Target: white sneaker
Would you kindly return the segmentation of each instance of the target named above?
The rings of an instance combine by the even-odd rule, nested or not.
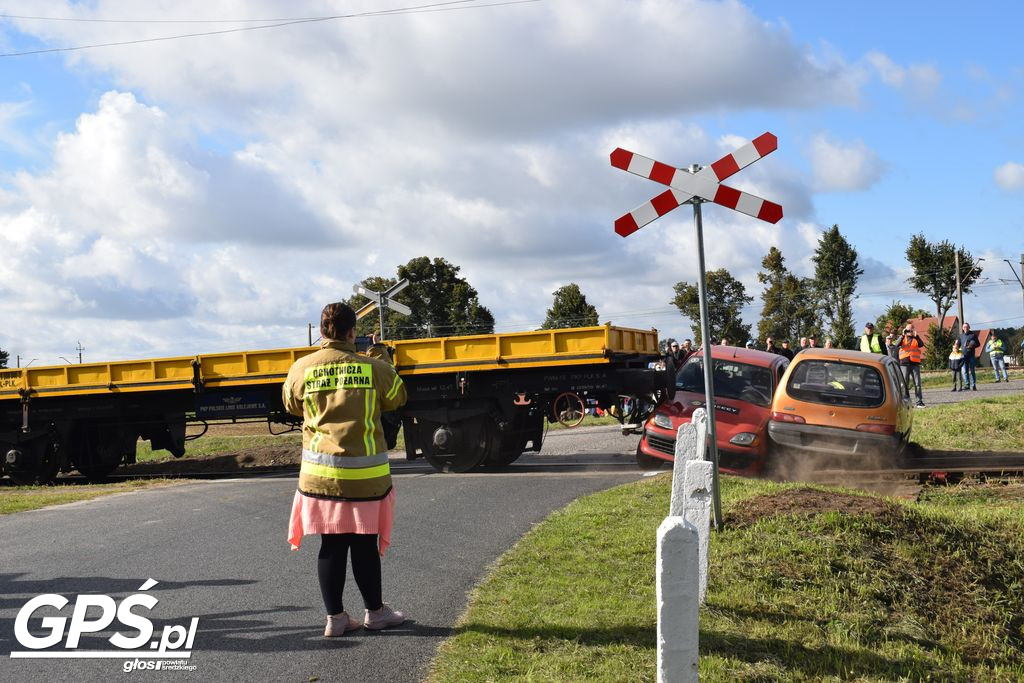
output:
[[[338,614],[327,616],[327,621],[324,633],[324,637],[336,637],[357,629],[360,627],[360,623],[350,617],[345,611]]]
[[[405,617],[403,613],[395,610],[385,602],[380,609],[372,611],[365,609],[364,626],[367,630],[379,630],[394,626],[401,624],[405,621]]]

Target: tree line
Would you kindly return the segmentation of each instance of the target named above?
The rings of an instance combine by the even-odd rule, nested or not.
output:
[[[783,252],[773,245],[762,259],[757,281],[761,284],[761,314],[756,326],[756,339],[789,340],[794,346],[801,337],[831,338],[837,348],[855,348],[859,334],[851,311],[864,271],[860,266],[857,252],[835,224],[822,234],[813,254],[814,275],[799,277],[788,268]],[[461,268],[443,258],[420,256],[398,266],[395,275],[375,275],[361,280],[362,286],[382,293],[404,278],[411,284],[393,298],[413,310],[408,317],[386,309],[383,319],[385,339],[404,339],[494,333],[495,320],[490,310],[480,302],[477,290],[460,274]],[[914,273],[907,282],[933,302],[937,319],[946,317],[956,298],[956,259],[959,255],[962,293],[969,293],[983,271],[970,252],[947,241],[931,242],[921,233],[912,237],[904,254]],[[752,326],[742,323],[741,310],[755,300],[726,268],[707,272],[709,327],[714,341],[724,338],[741,347],[752,335]],[[556,289],[541,330],[598,325],[599,314],[575,282]],[[677,282],[671,303],[692,322],[693,339],[702,343],[697,284]],[[895,300],[874,320],[878,331],[891,330],[926,313]],[[925,359],[926,366],[944,367],[953,334],[942,329],[929,329],[930,342]],[[375,312],[358,320],[358,334],[380,333],[380,316]],[[370,301],[355,294],[344,301],[357,310]],[[0,349],[0,368],[8,366],[9,354]],[[1015,351],[1019,344],[1016,334],[1006,335]]]
[[[836,348],[856,348],[859,334],[851,313],[864,270],[860,267],[857,251],[842,234],[838,225],[834,225],[821,236],[813,254],[814,275],[801,278],[788,270],[783,253],[773,245],[762,260],[758,280],[764,286],[760,296],[762,304],[756,339],[788,340],[794,344],[802,337],[830,338]],[[940,321],[947,315],[956,298],[956,258],[959,257],[962,294],[968,294],[983,272],[980,263],[964,248],[955,246],[947,240],[931,242],[921,233],[910,238],[905,254],[914,274],[907,281],[915,290],[927,296],[935,304],[935,317]],[[707,272],[709,328],[714,340],[726,337],[732,344],[743,345],[751,336],[751,326],[743,324],[740,315],[741,309],[755,300],[725,268]],[[691,320],[694,339],[700,344],[699,308],[696,284],[680,282],[675,285],[674,305]],[[926,312],[894,300],[874,321],[879,332],[892,331],[912,318],[927,316]],[[930,340],[924,364],[930,367],[944,367],[954,333],[932,324],[929,329]]]

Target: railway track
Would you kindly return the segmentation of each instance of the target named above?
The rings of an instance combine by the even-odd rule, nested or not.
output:
[[[777,472],[769,477],[781,481],[804,481],[857,487],[877,491],[917,486],[927,482],[954,482],[965,476],[993,479],[1024,478],[1024,453],[972,453],[944,451],[925,453],[903,458],[891,467],[833,467],[825,465],[815,468],[803,468],[796,477]],[[582,453],[571,455],[549,456],[525,456],[522,460],[508,466],[482,469],[474,474],[508,474],[594,472],[639,472],[633,458],[626,453]],[[219,471],[127,472],[111,474],[108,480],[113,482],[154,479],[197,479],[202,480],[297,475],[298,464],[257,466]],[[391,463],[393,474],[400,475],[435,474],[435,470],[426,462],[399,460]],[[85,476],[71,475],[56,480],[60,484],[87,484]],[[14,484],[8,478],[0,481],[0,491],[7,485]],[[661,471],[670,471],[667,463]]]
[[[531,473],[639,471],[633,458],[620,454],[582,454],[576,457],[536,457],[506,466],[481,469],[471,474],[522,474]],[[240,469],[216,471],[132,472],[112,473],[107,479],[111,482],[154,479],[197,479],[201,480],[262,477],[269,476],[297,476],[299,468],[297,464],[283,465],[255,466]],[[436,470],[424,461],[400,461],[391,462],[392,473],[398,475],[437,474]],[[84,476],[74,474],[57,478],[56,484],[88,484]],[[14,485],[8,478],[0,481],[0,491],[7,485]]]

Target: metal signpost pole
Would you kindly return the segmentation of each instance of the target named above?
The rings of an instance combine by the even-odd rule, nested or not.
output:
[[[716,530],[720,532],[723,528],[719,484],[717,437],[716,428],[716,415],[713,380],[712,338],[710,334],[706,282],[706,274],[703,239],[701,200],[695,196],[692,201],[697,240],[698,266],[698,293],[701,321],[701,331],[704,353],[704,363],[705,405],[707,416],[710,460],[712,464],[712,490],[713,516]]]
[[[959,255],[958,250],[955,254],[955,266],[956,290],[958,305],[958,313],[960,326],[964,323],[963,300],[961,286]],[[940,327],[943,321],[939,321]]]

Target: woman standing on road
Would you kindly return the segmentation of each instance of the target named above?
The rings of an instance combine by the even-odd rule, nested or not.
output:
[[[406,388],[389,361],[356,353],[355,312],[343,302],[326,305],[321,314],[321,349],[294,362],[283,385],[283,404],[290,413],[303,417],[303,446],[298,488],[294,497],[289,527],[289,542],[296,551],[304,534],[322,534],[318,563],[318,579],[327,614],[325,637],[339,636],[362,625],[371,631],[401,624],[405,616],[382,601],[381,558],[390,543],[395,498],[380,413],[396,409],[406,402]],[[353,576],[366,606],[362,622],[350,618],[342,603],[349,551],[351,551]]]

